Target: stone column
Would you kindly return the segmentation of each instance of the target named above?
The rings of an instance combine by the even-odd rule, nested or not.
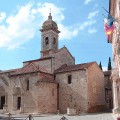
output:
[[[118,93],[117,88],[117,84],[116,80],[113,79],[113,105],[114,109],[113,107],[113,113],[116,113],[116,111],[115,111],[118,107],[118,95],[117,91]]]
[[[7,92],[5,90],[5,106],[7,106]]]

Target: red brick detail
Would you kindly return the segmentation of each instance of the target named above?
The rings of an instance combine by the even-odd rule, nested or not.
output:
[[[13,73],[9,74],[12,75],[16,75],[29,73],[42,71],[40,72],[47,72],[47,70],[45,68],[38,66],[31,62],[31,63],[28,64],[22,68],[21,68],[17,70]]]

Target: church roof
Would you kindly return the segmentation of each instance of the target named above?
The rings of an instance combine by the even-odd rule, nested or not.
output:
[[[29,63],[34,62],[45,60],[50,59],[53,57],[51,56],[47,57],[45,57],[38,59],[33,60],[25,61],[22,63],[31,62]]]
[[[18,68],[16,69],[5,70],[1,70],[0,73],[0,74],[5,73],[11,73],[16,71],[17,69],[18,71]]]
[[[93,64],[97,62],[88,62],[90,63],[85,63],[73,65],[69,65],[65,64],[56,70],[55,69],[55,73],[59,73],[73,71],[80,70],[84,70],[89,67]]]
[[[41,57],[43,58],[33,60],[25,61],[22,63],[27,63],[28,61],[28,63],[40,61],[50,59],[52,59],[52,56],[47,56],[49,57]],[[63,53],[64,51],[62,50],[66,49],[70,56],[75,60],[75,59],[71,54],[68,49],[64,46],[64,47],[61,48],[53,52],[55,53],[52,54],[57,53],[62,51]]]
[[[39,71],[47,73],[47,70],[45,68],[38,66],[31,62],[32,63],[29,63],[23,67],[19,69],[18,69],[13,73],[10,74],[10,76],[24,74],[37,72],[41,72]]]

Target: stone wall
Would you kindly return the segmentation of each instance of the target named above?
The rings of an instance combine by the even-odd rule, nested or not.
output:
[[[53,113],[57,112],[57,84],[55,83],[47,83],[41,82],[40,86],[37,86],[36,84],[38,80],[39,82],[39,77],[37,76],[41,76],[41,73],[33,73],[29,74],[26,74],[14,76],[9,76],[7,79],[7,74],[6,76],[7,80],[9,78],[9,85],[5,87],[5,86],[1,79],[0,80],[1,85],[0,90],[1,88],[0,95],[1,96],[2,96],[4,92],[5,98],[6,96],[7,112],[9,112],[14,114],[17,113]],[[22,98],[21,99],[21,106],[19,110],[18,108],[18,97]],[[29,79],[29,89],[27,89],[27,82]],[[46,105],[45,110],[43,106],[41,107],[40,107],[40,103],[42,106],[43,104]],[[3,86],[5,90],[6,91],[3,91]],[[3,75],[5,76],[4,73]],[[38,104],[39,102],[39,106]],[[42,98],[44,99],[41,99]]]
[[[87,77],[86,72],[85,70],[81,70],[79,71],[74,71],[63,73],[56,74],[56,79],[59,84],[59,107],[60,113],[65,113],[67,112],[68,102],[72,102],[68,104],[70,105],[69,106],[74,108],[74,104],[77,110],[77,114],[79,112],[86,112],[87,110],[87,79],[86,81]],[[68,84],[68,80],[67,80],[68,75],[72,75],[72,83],[70,84]],[[73,100],[72,101],[70,99],[70,101],[69,101],[69,100],[72,95]]]
[[[67,48],[63,47],[60,51],[52,54],[52,58],[48,59],[33,61],[32,62],[44,69],[44,67],[47,71],[47,72],[51,73],[55,72],[53,71],[57,69],[60,67],[64,64],[71,65],[75,64],[75,60],[74,59],[67,50]],[[23,62],[23,66],[27,65],[29,62],[25,62],[24,64]]]
[[[88,112],[94,112],[103,111],[105,108],[105,97],[104,82],[104,75],[103,73],[97,64],[96,63],[92,65],[88,68],[88,107],[89,105],[88,110]]]
[[[41,82],[38,87],[38,89],[37,93],[38,91],[37,100],[38,98],[37,103],[37,112],[40,113],[57,113],[57,84],[51,83],[47,83]]]
[[[109,110],[113,108],[113,100],[112,87],[112,83],[111,74],[111,70],[107,71],[104,71],[104,78],[105,92],[105,98],[107,110]]]
[[[52,64],[53,67],[53,71],[57,69],[63,65],[65,64],[70,65],[74,65],[75,64],[75,60],[74,59],[69,53],[66,47],[62,47],[64,48],[60,48],[62,49],[58,52],[54,54],[53,55],[53,63],[52,61],[53,65]]]
[[[38,66],[40,66],[40,68],[44,69],[44,67],[47,71],[47,72],[51,73],[52,71],[52,65],[51,67],[52,60],[50,59],[46,59],[42,60],[37,61],[39,60],[36,61],[33,61],[34,64]],[[25,62],[24,64],[23,62],[23,66],[27,65],[29,62]]]
[[[42,38],[41,41],[41,46],[42,44],[41,49],[41,57],[45,57],[44,56],[42,52],[44,52],[46,50],[57,50],[58,48],[58,33],[54,32],[56,31],[50,30],[48,31],[46,31],[42,32],[41,37]],[[45,38],[48,37],[49,39],[49,43],[47,47],[45,43]],[[56,39],[56,43],[54,45],[53,43],[54,37]],[[51,54],[47,55],[50,56],[51,56]]]
[[[21,97],[21,107],[22,111],[20,112],[34,112],[32,113],[36,112],[36,102],[37,98],[36,100],[37,89],[35,85],[38,79],[38,78],[37,74],[39,73],[35,73],[33,74],[27,74],[23,75],[15,76],[10,77],[10,80],[13,86],[12,85],[13,93],[13,102],[12,100],[13,108],[13,114],[14,112],[14,111],[19,110],[17,107],[17,101],[18,97]],[[27,80],[29,80],[29,90],[27,90]],[[16,93],[16,89],[19,89],[19,92]]]
[[[12,94],[12,87],[10,86],[12,86],[11,82],[10,82],[8,77],[9,73],[10,72],[1,72],[0,75],[0,85],[3,90],[0,90],[2,93],[1,95],[3,95],[4,92],[5,99],[5,103],[7,106],[6,105],[7,109],[7,113],[9,110],[11,113],[12,108],[12,104],[11,106],[12,100],[12,96],[11,98]]]

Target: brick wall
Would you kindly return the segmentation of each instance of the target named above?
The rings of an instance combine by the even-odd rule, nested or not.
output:
[[[55,70],[60,67],[64,64],[71,65],[75,64],[75,60],[74,59],[69,53],[67,50],[68,49],[64,47],[64,49],[63,47],[60,51],[53,54],[52,53],[52,58],[51,59],[47,59],[38,61],[33,61],[33,63],[34,63],[42,68],[45,68],[49,73],[53,73],[54,71]],[[28,64],[30,62],[26,62],[22,65],[24,66]]]
[[[89,109],[88,107],[88,112],[94,112],[103,111],[105,108],[105,98],[104,83],[104,75],[103,73],[97,64],[96,63],[92,65],[88,68],[88,98],[89,104],[88,102]]]
[[[77,112],[85,112],[87,109],[87,90],[86,75],[86,71],[84,70],[80,70],[82,71],[75,71],[71,72],[73,71],[67,73],[66,71],[66,73],[62,73],[56,74],[56,79],[58,83],[59,81],[59,107],[60,113],[66,113],[67,111],[68,104],[70,96],[71,94],[73,98],[74,98],[70,104],[72,104],[71,108],[72,107],[74,107],[74,102],[76,102],[76,106]],[[68,75],[72,75],[72,83],[70,84],[68,84],[68,80],[67,79]]]
[[[38,100],[37,105],[37,109],[38,113],[57,113],[57,84],[49,83],[41,83],[40,85],[39,83],[38,90],[38,94],[37,98]]]
[[[60,67],[64,64],[70,65],[74,65],[75,63],[75,61],[72,56],[68,53],[67,48],[63,47],[60,52],[55,53],[53,56],[54,57],[53,60],[53,70],[55,70]]]
[[[26,74],[17,76],[13,76],[9,78],[9,86],[5,88],[7,93],[7,98],[6,96],[7,102],[8,111],[6,112],[16,113],[17,110],[19,113],[20,113],[20,110],[17,109],[17,101],[18,97],[21,97],[21,104],[22,112],[25,113],[56,113],[57,111],[57,84],[55,83],[47,83],[41,82],[41,84],[37,86],[36,84],[39,79],[38,77],[41,73],[40,72],[38,76],[38,73],[34,73],[30,74]],[[29,90],[26,89],[27,80],[29,80]],[[2,93],[1,94],[2,96]],[[41,105],[43,106],[40,106]]]
[[[41,67],[41,68],[45,68],[50,74],[52,72],[51,63],[51,59],[44,59],[46,60],[34,61],[33,62],[33,63]],[[25,62],[24,64],[23,62],[23,66],[27,65],[29,62]]]

